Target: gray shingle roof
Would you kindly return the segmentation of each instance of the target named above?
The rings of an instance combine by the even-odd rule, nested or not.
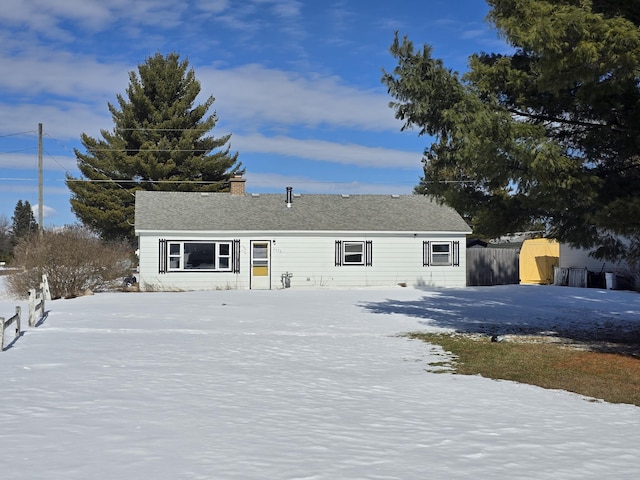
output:
[[[432,231],[469,233],[469,227],[456,211],[427,197],[418,195],[348,195],[305,194],[294,195],[291,208],[286,207],[286,194],[258,194],[232,195],[228,193],[162,192],[138,191],[136,195],[135,222],[136,231],[171,231],[175,230],[194,231],[198,230],[217,231],[245,230],[278,231]]]

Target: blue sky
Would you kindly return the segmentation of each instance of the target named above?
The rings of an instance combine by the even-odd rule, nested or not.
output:
[[[100,130],[114,128],[106,103],[116,104],[116,95],[125,93],[131,71],[153,54],[176,52],[188,60],[202,86],[201,101],[212,94],[216,100],[210,113],[216,112],[220,121],[211,133],[217,137],[231,133],[231,148],[245,167],[248,192],[284,192],[287,185],[300,193],[410,193],[422,174],[421,153],[430,140],[411,131],[400,132],[401,123],[394,119],[385,86],[381,83],[382,69],[392,70],[395,64],[388,50],[396,30],[419,46],[427,42],[450,69],[464,72],[469,54],[482,51],[505,51],[506,46],[484,20],[489,8],[483,0],[326,0],[4,0],[0,18],[0,215],[10,220],[18,199],[38,205],[38,123],[43,124],[44,204],[45,227],[75,223],[64,178],[66,171],[79,178],[73,148],[83,149],[79,139],[82,132],[98,138]]]

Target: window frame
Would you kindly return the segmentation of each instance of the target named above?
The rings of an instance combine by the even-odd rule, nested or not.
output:
[[[372,266],[372,255],[373,249],[371,240],[335,240],[335,266]],[[360,246],[360,252],[347,252],[348,248],[355,245]],[[358,254],[361,258],[357,261],[353,261],[347,260],[347,256],[353,256]]]
[[[430,264],[433,266],[450,266],[453,264],[452,259],[452,242],[431,242],[430,251]],[[440,247],[446,247],[446,251],[436,250]],[[446,260],[436,260],[436,258],[444,258],[446,255]]]
[[[343,241],[342,262],[343,265],[365,265],[365,241]],[[359,260],[355,261],[346,259],[349,257],[354,257],[359,256]],[[355,247],[359,247],[359,251],[348,251],[350,247]]]
[[[239,257],[240,255],[239,240],[187,239],[171,239],[173,240],[160,239],[159,243],[159,273],[198,272],[203,272],[210,273],[214,272],[233,273],[239,273]],[[184,247],[187,245],[197,245],[199,244],[209,246],[213,258],[212,267],[207,268],[187,267],[187,255],[194,252],[184,251],[194,247]]]
[[[460,260],[459,262],[460,253],[459,249],[460,241],[446,241],[437,240],[433,241],[423,241],[423,266],[428,267],[447,267],[451,266],[456,267],[460,266]],[[448,260],[444,261],[435,260],[436,257],[444,256],[445,252],[435,250],[438,246],[448,246],[447,259]]]

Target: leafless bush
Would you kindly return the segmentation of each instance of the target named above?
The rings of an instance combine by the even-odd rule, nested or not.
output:
[[[122,279],[130,272],[131,262],[131,249],[126,243],[105,243],[83,227],[69,226],[59,230],[44,231],[41,237],[36,234],[23,239],[15,246],[12,266],[19,269],[19,273],[11,275],[7,280],[8,289],[14,295],[22,297],[28,294],[29,289],[38,287],[43,274],[47,275],[52,297],[55,298],[76,296],[87,290],[96,292],[103,291]]]

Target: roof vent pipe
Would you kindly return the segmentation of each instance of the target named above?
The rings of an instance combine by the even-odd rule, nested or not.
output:
[[[286,204],[287,208],[291,208],[292,204],[292,187],[286,187]]]

